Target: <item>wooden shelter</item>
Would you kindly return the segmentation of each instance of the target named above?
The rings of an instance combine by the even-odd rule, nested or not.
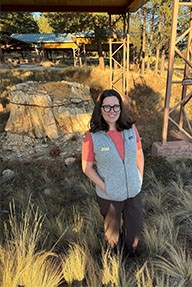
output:
[[[87,63],[86,53],[91,52],[98,52],[98,47],[95,41],[95,36],[93,31],[81,33],[81,32],[70,34],[72,33],[47,33],[13,34],[9,37],[5,36],[4,46],[2,44],[2,50],[8,52],[22,51],[29,50],[35,51],[37,55],[43,55],[43,58],[53,60],[53,53],[58,55],[58,51],[62,52],[63,58],[65,53],[67,56],[67,62],[74,63],[74,65],[85,63]],[[102,51],[109,52],[110,42],[110,34],[109,38],[102,42]],[[11,41],[15,44],[10,45]],[[132,44],[129,42],[131,49]],[[118,48],[120,44],[116,44]]]

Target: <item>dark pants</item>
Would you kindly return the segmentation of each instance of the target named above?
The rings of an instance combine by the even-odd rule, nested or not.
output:
[[[123,242],[130,253],[136,249],[143,227],[143,218],[141,197],[139,193],[135,198],[129,198],[123,201],[117,202],[119,201],[113,201],[107,200],[97,197],[98,202],[100,209],[101,214],[104,219],[104,231],[106,239],[111,247],[117,246]]]

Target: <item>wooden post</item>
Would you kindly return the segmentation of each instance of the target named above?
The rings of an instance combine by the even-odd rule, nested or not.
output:
[[[190,61],[190,51],[192,35],[192,31],[191,29],[188,35],[187,49],[186,54],[186,59]],[[181,104],[180,108],[179,121],[179,129],[183,128],[183,120],[184,116],[183,112],[184,106],[186,104]],[[189,67],[187,63],[185,61],[184,75],[184,79],[188,78],[189,74]],[[187,85],[183,85],[182,89],[182,93],[181,100],[182,100],[186,97],[187,91]],[[191,28],[192,26],[192,10],[191,8],[190,15],[190,19],[189,28]]]
[[[175,43],[177,31],[177,23],[179,4],[179,0],[174,0],[173,3],[172,26],[171,31],[170,46],[169,55],[168,72],[167,76],[166,93],[165,97],[164,116],[163,122],[162,137],[162,142],[164,145],[167,141],[168,126],[169,114],[170,101],[171,93],[172,82],[173,70],[174,59],[175,51]]]

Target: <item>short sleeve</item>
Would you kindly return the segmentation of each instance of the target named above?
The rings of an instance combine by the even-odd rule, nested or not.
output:
[[[0,103],[0,112],[3,112],[4,109],[2,103]]]
[[[92,138],[91,134],[88,131],[88,134],[87,132],[83,141],[82,148],[82,159],[83,161],[92,162],[94,161],[94,150]]]
[[[142,146],[140,138],[139,133],[136,127],[134,126],[135,131],[136,135],[137,148],[138,150],[142,148]]]

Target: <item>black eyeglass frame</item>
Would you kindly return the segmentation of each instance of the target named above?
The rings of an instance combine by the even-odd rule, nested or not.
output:
[[[119,105],[109,106],[111,105],[102,105],[103,110],[107,113],[108,113],[113,109],[114,112],[119,112],[121,110],[121,106]],[[107,111],[106,109],[107,107]]]

